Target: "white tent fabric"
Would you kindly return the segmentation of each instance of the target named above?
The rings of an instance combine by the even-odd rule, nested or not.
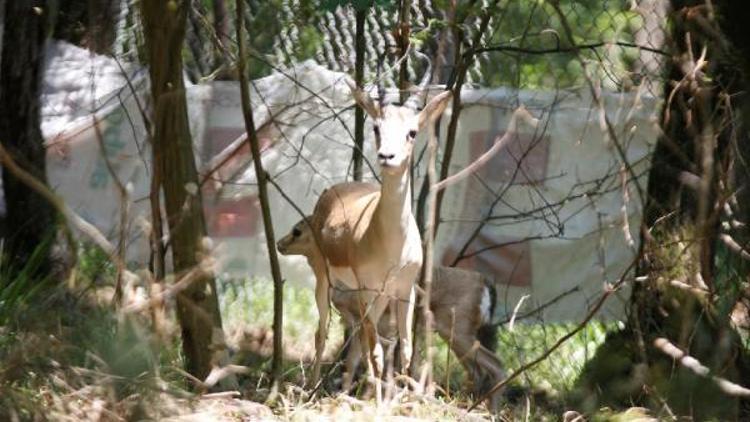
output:
[[[551,93],[499,89],[466,91],[450,173],[457,172],[490,147],[498,135],[504,132],[513,109],[522,103],[540,122],[536,129],[522,126],[506,147],[473,176],[447,189],[441,216],[436,261],[451,265],[463,249],[458,265],[482,271],[495,280],[498,288],[498,321],[516,310],[521,317],[542,305],[542,309],[533,315],[546,321],[579,319],[608,284],[617,281],[634,257],[642,208],[636,181],[644,191],[650,150],[657,135],[655,127],[656,101],[631,93],[603,93],[604,108],[599,110],[594,99],[584,91]],[[78,116],[45,114],[50,182],[72,207],[112,238],[119,236],[121,204],[110,170],[130,190],[127,231],[130,261],[147,263],[148,194],[150,177],[148,144],[139,104],[147,107],[145,81],[137,76],[133,81],[139,102],[120,74],[108,75],[101,69],[117,64],[98,58],[97,71],[78,86],[56,86],[48,98],[75,98],[78,89],[111,83],[117,88],[106,96],[95,90],[96,111],[101,143],[89,111]],[[260,129],[264,166],[279,189],[269,187],[274,226],[279,238],[305,213],[310,213],[320,192],[331,184],[347,180],[351,163],[353,123],[353,104],[343,75],[309,62],[253,82],[251,94],[255,120]],[[236,82],[216,82],[188,87],[189,109],[198,165],[206,180],[202,188],[210,237],[214,239],[222,273],[229,277],[270,278],[262,223],[249,152],[245,142],[239,88]],[[290,282],[312,283],[312,276],[302,257],[281,257],[283,276]],[[600,317],[621,318],[625,289],[608,302]],[[47,78],[50,88],[63,70],[48,69]],[[372,141],[368,130],[364,156],[372,157]],[[425,169],[416,170],[416,199]],[[618,142],[609,137],[604,118],[610,121]],[[365,175],[373,180],[372,168],[365,164]],[[444,135],[450,109],[442,119]],[[46,104],[44,111],[56,109]]]

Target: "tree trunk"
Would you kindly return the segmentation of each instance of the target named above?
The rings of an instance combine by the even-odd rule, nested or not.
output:
[[[201,256],[208,252],[202,246],[202,241],[206,235],[206,230],[189,126],[181,56],[189,1],[142,0],[141,7],[146,48],[148,56],[154,114],[154,136],[152,142],[154,165],[161,175],[174,269],[178,277],[183,276],[201,264]],[[223,334],[214,278],[211,273],[202,273],[198,278],[177,296],[177,314],[182,332],[183,349],[186,357],[186,368],[188,372],[202,381],[211,372],[214,343],[223,341]]]
[[[637,271],[642,281],[634,284],[627,324],[624,330],[610,334],[593,359],[586,364],[578,383],[588,397],[584,401],[597,406],[646,405],[658,410],[667,406],[677,415],[691,415],[694,419],[746,420],[750,414],[750,404],[745,396],[731,393],[712,377],[718,377],[747,387],[750,370],[750,357],[730,322],[732,306],[737,300],[737,291],[746,290],[747,263],[740,264],[739,253],[726,247],[720,240],[727,235],[734,235],[726,210],[732,208],[731,197],[745,195],[739,187],[746,184],[747,177],[736,177],[748,140],[742,119],[736,119],[747,87],[735,64],[747,58],[728,49],[727,20],[744,27],[743,12],[726,13],[727,1],[715,2],[713,10],[700,0],[671,0],[668,47],[671,54],[665,87],[661,125],[663,130],[653,154],[642,228],[642,257]],[[665,353],[664,343],[670,343],[702,363],[710,374],[696,374],[685,362]]]
[[[121,1],[117,0],[66,0],[59,3],[53,37],[87,48],[99,54],[110,54],[115,40],[116,27]]]
[[[40,126],[40,97],[44,59],[44,46],[48,24],[48,8],[45,0],[23,1],[10,0],[3,5],[5,22],[3,38],[2,61],[0,65],[0,140],[3,146],[20,167],[43,183],[47,183],[45,164],[45,148]],[[47,276],[51,270],[50,253],[56,226],[55,213],[51,205],[9,171],[3,171],[2,178],[7,213],[6,218],[7,231],[3,253],[11,269],[10,280],[16,271],[21,270],[36,252],[38,261],[33,264],[31,279]]]

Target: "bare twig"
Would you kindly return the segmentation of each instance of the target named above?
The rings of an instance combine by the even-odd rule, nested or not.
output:
[[[240,150],[248,141],[248,134],[242,134],[235,139],[221,151],[212,157],[203,170],[199,185],[202,186],[210,179],[212,175],[218,171],[237,155]],[[277,118],[292,107],[292,104],[288,104],[277,112],[270,115],[255,131],[260,134],[269,129],[273,125]]]
[[[460,51],[462,34],[461,27],[466,17],[466,13],[462,13],[454,24],[454,44],[455,51],[454,70],[447,83],[447,88],[453,90],[452,111],[448,125],[444,151],[441,164],[439,180],[447,179],[458,129],[458,120],[462,110],[461,91],[471,62],[474,58],[475,54],[463,55]],[[492,14],[500,0],[494,0],[482,10],[479,26],[471,42],[470,49],[478,48],[482,36],[488,27]],[[444,191],[437,191],[436,208],[436,217],[435,234],[439,230],[441,207]]]
[[[740,255],[743,259],[750,260],[750,253],[738,243],[728,234],[724,233],[724,234],[719,235],[719,239],[731,250],[736,253]]]
[[[564,298],[568,296],[573,293],[581,291],[581,287],[578,285],[566,291],[561,293],[548,301],[529,311],[524,313],[519,314],[515,316],[515,320],[520,320],[529,318],[535,315],[541,313],[545,309],[555,304]],[[510,322],[514,315],[509,316],[504,319],[496,322],[491,325],[497,326],[505,324]]]
[[[556,1],[550,0],[546,0],[554,9],[560,21],[571,44],[576,51],[576,57],[584,70],[583,74],[600,114],[600,118],[602,125],[614,147],[621,161],[621,163],[626,169],[636,189],[641,204],[645,204],[646,198],[645,193],[638,180],[637,175],[627,157],[626,152],[617,135],[614,126],[605,111],[604,104],[604,100],[602,99],[600,87],[597,87],[587,70],[587,64],[578,52],[582,49],[576,45],[575,40],[574,33],[566,16]]]
[[[530,295],[523,295],[519,300],[515,306],[508,325],[508,331],[512,332],[514,329],[514,323],[519,310],[522,305],[524,301],[530,297]]]
[[[179,293],[190,287],[192,283],[211,273],[199,265],[194,267],[182,276],[177,281],[158,293],[152,294],[148,300],[138,302],[128,305],[123,308],[123,312],[128,313],[136,313],[155,306],[159,306],[168,299],[174,298]]]
[[[541,49],[535,49],[520,47],[512,45],[492,45],[481,47],[471,49],[464,53],[465,56],[475,55],[488,52],[510,52],[531,55],[545,55],[559,53],[576,53],[581,50],[586,49],[592,50],[614,46],[630,48],[641,50],[665,56],[670,56],[670,53],[659,49],[635,43],[619,41],[603,41],[594,43],[580,44],[571,47],[563,47],[559,45],[553,48]]]
[[[203,382],[206,389],[209,389],[217,384],[221,380],[227,377],[233,376],[237,374],[245,374],[250,372],[250,368],[246,366],[236,365],[225,365],[227,366],[214,367]],[[226,397],[227,393],[231,396],[239,395],[239,393],[235,391],[222,392]],[[213,398],[217,398],[215,395]]]

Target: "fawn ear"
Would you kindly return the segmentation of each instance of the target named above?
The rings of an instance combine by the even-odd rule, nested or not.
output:
[[[376,118],[381,118],[381,112],[380,108],[372,99],[368,93],[359,88],[351,80],[345,79],[348,85],[357,104],[363,108],[371,117]]]
[[[418,126],[420,130],[429,122],[435,121],[443,112],[447,106],[453,91],[447,90],[435,96],[424,108],[418,115]]]

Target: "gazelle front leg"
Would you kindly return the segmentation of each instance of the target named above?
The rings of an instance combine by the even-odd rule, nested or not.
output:
[[[415,283],[420,271],[421,263],[419,264],[413,264],[403,269],[401,273],[395,281],[396,290],[395,288],[397,329],[400,346],[400,368],[401,374],[408,375],[408,368],[410,367],[413,349],[413,345],[412,332],[416,294]]]
[[[396,307],[397,315],[397,328],[400,345],[400,366],[401,374],[407,374],[412,355],[413,347],[412,330],[414,309],[415,297],[416,293],[413,285],[412,285],[406,299],[400,297],[397,301]]]
[[[384,351],[377,332],[378,323],[389,302],[388,296],[379,295],[373,300],[368,302],[361,297],[366,296],[360,293],[360,313],[362,317],[360,331],[360,336],[362,351],[362,356],[367,363],[368,377],[371,382],[373,382],[376,396],[376,401],[378,404],[382,402],[382,393],[381,378],[384,366]]]
[[[314,385],[319,381],[322,356],[325,349],[330,311],[329,292],[329,284],[326,272],[324,267],[325,263],[316,262],[314,266],[311,262],[311,265],[314,269],[316,279],[315,294],[316,303],[319,315],[319,322],[315,337],[315,359],[313,367],[313,372],[310,384]]]

